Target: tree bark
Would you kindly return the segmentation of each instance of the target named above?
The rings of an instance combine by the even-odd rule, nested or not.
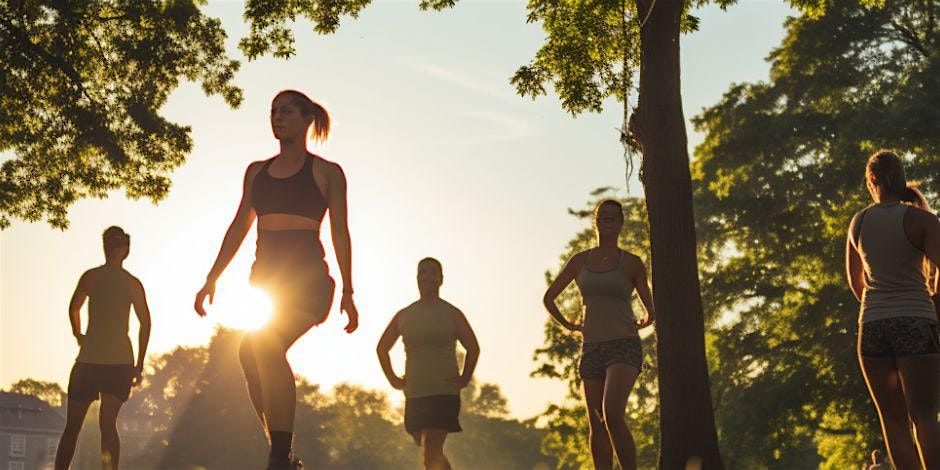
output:
[[[681,99],[680,82],[679,27],[683,9],[683,0],[638,0],[639,19],[646,19],[641,32],[641,62],[638,105],[633,130],[641,146],[643,155],[641,178],[644,186],[650,227],[652,279],[657,316],[656,327],[660,407],[660,445],[659,468],[668,470],[691,468],[722,469],[712,406],[704,344],[704,321],[698,269],[687,137]]]

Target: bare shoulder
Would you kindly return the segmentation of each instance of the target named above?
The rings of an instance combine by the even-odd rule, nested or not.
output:
[[[337,163],[315,154],[311,154],[313,158],[313,167],[314,173],[318,173],[325,174],[331,177],[337,176],[341,176],[344,174],[341,166]]]
[[[584,250],[573,254],[567,263],[573,267],[579,268],[586,262],[590,249]]]
[[[92,268],[85,271],[80,277],[78,282],[79,286],[85,289],[89,289],[94,283],[102,267],[98,267]]]
[[[246,169],[245,174],[246,180],[252,180],[260,172],[263,167],[270,159],[255,161],[249,164]]]
[[[923,224],[923,227],[928,227],[935,224],[940,224],[940,220],[936,214],[926,210],[912,206],[908,210],[905,217],[911,217],[913,221],[919,224]]]
[[[624,270],[630,273],[646,274],[646,267],[642,258],[633,253],[623,250],[624,255],[623,264]]]

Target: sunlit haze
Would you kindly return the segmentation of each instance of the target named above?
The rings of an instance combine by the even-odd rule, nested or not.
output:
[[[415,263],[427,255],[443,261],[442,296],[465,312],[482,345],[477,379],[498,384],[508,399],[511,416],[531,418],[566,395],[562,382],[531,378],[533,351],[543,343],[543,326],[548,317],[541,304],[546,269],[555,271],[568,241],[584,224],[566,213],[568,207],[581,207],[595,188],[611,185],[626,196],[622,150],[617,138],[622,109],[612,102],[606,112],[570,118],[552,94],[534,101],[517,97],[507,77],[532,58],[545,36],[538,25],[525,23],[525,2],[462,2],[450,12],[420,12],[414,3],[380,3],[366,9],[358,20],[346,19],[335,36],[316,36],[306,22],[297,24],[297,55],[289,60],[263,59],[248,63],[234,47],[246,31],[240,3],[211,3],[206,13],[223,19],[230,54],[243,62],[235,83],[245,90],[244,105],[232,111],[217,97],[205,97],[197,85],[183,84],[162,111],[169,120],[191,126],[194,147],[185,164],[174,172],[172,191],[160,204],[128,200],[119,192],[104,200],[79,201],[70,211],[71,228],[60,232],[43,223],[16,222],[0,235],[0,388],[26,376],[65,384],[78,347],[71,336],[67,313],[68,300],[82,271],[103,263],[101,232],[109,225],[120,225],[133,237],[126,268],[144,282],[154,320],[150,353],[162,353],[181,345],[205,345],[218,325],[244,329],[258,328],[270,312],[270,301],[247,284],[256,238],[252,230],[221,280],[207,319],[196,316],[192,302],[212,263],[238,203],[245,167],[252,161],[268,158],[278,151],[267,120],[270,100],[278,90],[296,87],[328,108],[335,125],[328,142],[311,150],[342,165],[347,176],[355,294],[362,325],[353,335],[346,334],[337,296],[328,320],[300,339],[288,356],[296,372],[327,388],[344,381],[384,390],[397,402],[402,395],[387,385],[375,355],[376,340],[394,313],[417,298]],[[766,78],[768,66],[763,59],[780,39],[787,8],[780,2],[746,1],[725,11],[710,7],[700,11],[701,31],[683,38],[683,84],[686,118],[715,103],[731,83]],[[320,229],[332,277],[341,285],[327,223]],[[392,352],[400,368],[402,352],[400,344]],[[131,321],[131,336],[136,347],[137,321]],[[630,193],[640,195],[641,185],[633,180]],[[691,133],[690,146],[702,139]]]

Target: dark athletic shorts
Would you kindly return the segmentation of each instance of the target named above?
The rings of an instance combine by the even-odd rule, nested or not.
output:
[[[458,418],[461,406],[460,397],[456,395],[435,395],[426,397],[406,398],[405,407],[405,417],[404,422],[406,430],[414,439],[416,444],[420,446],[421,431],[425,429],[441,429],[451,433],[462,431]]]
[[[117,397],[123,402],[128,399],[133,379],[136,374],[135,366],[128,364],[96,364],[81,362],[76,362],[71,370],[67,392],[69,400],[85,403],[89,403],[98,399],[100,395],[107,394]]]
[[[940,353],[940,341],[937,321],[922,317],[897,317],[861,323],[859,329],[859,337],[858,348],[861,356],[876,357],[907,356],[936,354]]]
[[[643,352],[640,338],[634,337],[591,343],[583,343],[582,354],[579,364],[579,375],[584,380],[600,380],[606,378],[606,369],[611,365],[619,363],[626,363],[642,371],[643,361]]]
[[[324,249],[319,240],[317,231],[307,230],[285,230],[283,231],[258,231],[256,259],[252,266],[250,280],[252,284],[262,288],[268,292],[276,309],[289,309],[302,311],[312,316],[313,324],[319,324],[326,320],[333,298],[336,283],[330,276],[324,257]]]

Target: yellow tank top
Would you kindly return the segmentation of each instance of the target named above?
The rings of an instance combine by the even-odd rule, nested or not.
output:
[[[106,266],[96,268],[90,289],[88,305],[88,315],[89,319],[84,340],[77,358],[79,362],[99,364],[134,364],[133,350],[128,334],[128,325],[131,302],[131,295],[134,279],[132,275],[123,269]]]
[[[456,355],[456,333],[453,319],[456,308],[442,299],[434,302],[416,302],[399,312],[399,328],[405,348],[406,361],[405,370],[405,397],[412,398],[437,395],[457,395],[460,391],[448,380],[458,377],[458,369]]]

